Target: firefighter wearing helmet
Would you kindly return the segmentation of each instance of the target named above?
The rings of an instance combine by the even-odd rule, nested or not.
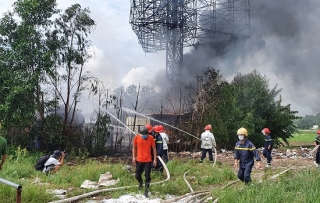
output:
[[[239,169],[238,170],[237,176],[243,183],[244,181],[247,185],[251,180],[250,176],[252,171],[252,168],[254,164],[254,158],[256,159],[257,163],[257,168],[260,169],[261,167],[261,160],[258,152],[255,147],[253,143],[247,139],[248,135],[248,131],[244,128],[242,126],[239,130],[238,128],[237,134],[239,141],[236,143],[234,153],[234,167]]]
[[[320,130],[317,131],[317,136],[314,141],[315,148],[316,147],[318,147],[316,154],[316,159],[315,164],[316,162],[317,167],[319,167],[320,161]]]
[[[168,145],[169,139],[168,135],[164,132],[164,128],[161,124],[160,126],[160,130],[161,130],[160,134],[162,138],[163,142],[163,159],[166,164],[168,161]]]
[[[210,125],[206,125],[204,129],[205,130],[201,135],[201,143],[202,155],[200,160],[199,163],[203,163],[204,157],[205,159],[207,152],[209,155],[210,164],[211,163],[213,163],[213,156],[212,151],[213,147],[216,147],[216,142],[214,136],[211,132],[212,126]]]
[[[160,136],[160,132],[162,132],[162,129],[160,125],[156,125],[153,127],[154,135],[154,139],[156,144],[156,148],[157,156],[161,156],[159,157],[163,158],[163,140],[161,134]],[[158,158],[157,159],[157,164],[153,169],[153,170],[157,170],[158,171],[163,172],[163,168],[162,164]]]
[[[271,137],[269,128],[265,128],[261,131],[265,136],[265,141],[264,145],[263,156],[267,159],[267,163],[266,167],[270,167],[271,166],[272,156],[271,158],[271,153],[273,146],[273,144],[272,137]]]

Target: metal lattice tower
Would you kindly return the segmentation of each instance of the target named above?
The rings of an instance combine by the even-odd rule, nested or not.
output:
[[[191,46],[195,46],[217,42],[224,40],[237,40],[249,36],[250,32],[250,0],[131,0],[130,21],[133,30],[136,34],[143,49],[147,53],[151,53],[166,49],[166,75],[169,82],[174,83],[179,76],[183,63],[183,47]]]

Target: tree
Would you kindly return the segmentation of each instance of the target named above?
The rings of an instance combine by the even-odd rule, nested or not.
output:
[[[287,144],[287,139],[291,137],[296,128],[294,121],[298,119],[297,111],[291,111],[290,105],[282,106],[281,103],[282,102],[281,97],[278,101],[277,98],[282,89],[278,89],[276,84],[270,91],[269,86],[269,81],[266,77],[261,75],[258,71],[255,70],[250,73],[245,75],[240,74],[235,77],[231,84],[237,88],[237,102],[239,107],[242,112],[241,121],[241,126],[247,128],[250,135],[250,139],[254,142],[257,147],[262,146],[265,138],[262,136],[261,131],[263,128],[268,127],[272,133],[274,139],[282,138]]]
[[[108,112],[108,108],[116,98],[109,95],[109,90],[105,88],[104,83],[96,78],[93,78],[91,81],[90,91],[90,95],[92,99],[97,100],[97,105],[98,103],[97,109],[95,109],[94,121],[94,125],[90,125],[87,127],[90,135],[87,136],[86,148],[91,152],[91,155],[105,155],[107,151],[105,146],[107,141],[110,137],[110,131],[113,130],[110,126],[111,121]],[[112,154],[112,145],[110,151]],[[113,141],[112,139],[111,137],[111,141]],[[94,97],[97,96],[97,98]]]
[[[51,58],[51,53],[46,44],[45,34],[49,29],[52,22],[50,19],[54,14],[58,13],[55,0],[36,0],[32,1],[18,0],[13,4],[13,12],[6,13],[0,21],[0,71],[2,87],[0,91],[2,102],[0,110],[0,117],[2,125],[8,132],[11,128],[20,129],[28,128],[34,123],[36,111],[38,116],[43,119],[46,105],[50,104],[50,101],[46,101],[46,94],[43,87],[46,82],[45,74],[51,74],[54,61]]]
[[[234,144],[237,140],[236,132],[241,124],[241,119],[242,112],[238,105],[236,97],[237,93],[237,89],[232,85],[227,82],[222,82],[218,87],[218,96],[216,105],[212,107],[214,109],[210,110],[215,112],[215,115],[211,117],[207,117],[208,121],[207,123],[212,123],[214,129],[213,129],[219,148],[226,148],[228,149],[233,148]]]
[[[192,126],[192,130],[198,134],[203,130],[203,125],[212,124],[212,130],[216,138],[219,148],[223,148],[232,149],[237,140],[236,131],[241,127],[245,127],[249,132],[249,139],[254,142],[257,147],[263,146],[264,141],[264,137],[261,132],[264,127],[268,127],[271,131],[276,143],[280,137],[285,143],[295,130],[294,121],[298,119],[296,110],[291,112],[290,105],[282,106],[281,101],[276,99],[282,89],[277,90],[277,85],[270,90],[269,87],[269,80],[255,71],[245,75],[238,74],[230,84],[223,79],[219,72],[212,68],[207,68],[203,73],[197,76],[198,83],[197,90],[194,97],[191,97],[190,101],[193,106],[189,109],[193,116],[184,122],[188,123]]]
[[[296,122],[297,127],[301,129],[310,129],[314,126],[312,125],[317,125],[319,126],[320,119],[320,115],[319,113],[315,116],[311,115],[307,115],[304,117],[303,117]]]
[[[213,127],[213,131],[218,143],[222,140],[226,131],[226,126],[223,126],[223,123],[219,117],[219,113],[217,110],[218,103],[222,92],[219,88],[221,84],[222,86],[225,82],[221,75],[220,76],[219,71],[209,67],[202,72],[198,72],[196,76],[196,83],[193,94],[190,94],[188,99],[189,107],[182,122],[186,124],[185,128],[188,132],[192,132],[193,134],[200,135],[202,132],[205,125],[211,124]],[[199,143],[196,139],[196,141],[190,137],[188,137],[183,139],[183,142],[191,142],[191,145],[197,146]],[[220,129],[221,134],[215,133]],[[220,141],[220,134],[222,139]]]
[[[36,128],[41,127],[41,130],[36,129],[37,135],[47,138],[46,130],[52,135],[52,130],[57,128],[49,129],[52,119],[46,120],[46,115],[52,113],[51,109],[56,109],[59,103],[63,103],[63,119],[61,133],[64,140],[63,144],[67,144],[67,137],[71,132],[74,127],[74,121],[80,94],[84,91],[86,82],[92,77],[83,71],[86,63],[91,56],[88,51],[91,45],[88,36],[94,28],[95,22],[90,18],[88,9],[82,9],[79,4],[71,5],[60,17],[55,19],[56,15],[61,11],[56,8],[56,0],[18,0],[14,3],[13,12],[6,13],[0,21],[0,84],[2,85],[0,91],[1,102],[0,109],[0,117],[3,128],[8,132],[13,128],[26,132],[33,125],[37,125]]]
[[[77,107],[77,103],[79,102],[79,97],[85,89],[85,85],[92,76],[84,74],[85,65],[92,56],[89,52],[89,48],[91,47],[91,42],[87,39],[95,25],[95,21],[89,17],[90,10],[86,8],[83,10],[79,4],[74,4],[65,10],[63,14],[59,18],[55,20],[55,25],[56,29],[51,32],[49,37],[57,44],[57,48],[55,58],[57,62],[56,66],[57,66],[56,72],[51,77],[52,83],[55,87],[55,91],[58,97],[62,102],[64,107],[63,122],[63,128],[62,132],[64,140],[67,141],[72,129],[74,126],[74,118]]]

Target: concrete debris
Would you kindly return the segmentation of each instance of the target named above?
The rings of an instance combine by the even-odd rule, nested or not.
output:
[[[82,183],[80,187],[83,188],[94,188],[94,189],[98,188],[102,186],[108,186],[117,184],[120,180],[119,179],[115,180],[113,178],[111,173],[109,172],[104,173],[106,174],[101,174],[98,182],[90,181],[91,180],[86,180]]]
[[[53,190],[47,189],[46,191],[47,193],[52,194],[57,197],[62,199],[66,197],[67,190],[59,189]]]
[[[30,184],[44,185],[49,185],[49,183],[42,183],[40,178],[39,177],[35,177],[37,178]]]

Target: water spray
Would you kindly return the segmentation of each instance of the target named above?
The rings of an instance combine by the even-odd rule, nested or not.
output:
[[[120,128],[125,129],[136,135],[137,133],[130,129],[127,125],[122,122],[115,116],[113,114],[102,108],[99,107],[101,106],[98,106],[100,110],[101,110],[105,112],[113,118],[115,119],[124,126],[125,126],[125,128],[117,126],[111,125],[110,123],[110,126]],[[94,104],[93,101],[92,103]]]
[[[132,110],[127,108],[121,108],[125,111],[132,113],[134,113],[143,117],[148,118],[155,121],[170,127],[180,131],[195,138],[199,140],[201,140],[201,139],[189,133],[178,128],[163,122],[158,120],[145,115]]]
[[[122,108],[123,110],[128,112],[137,114],[146,118],[148,118],[157,122],[161,123],[165,125],[173,128],[182,132],[195,138],[199,140],[201,140],[201,139],[187,132],[173,126],[158,120],[145,115],[132,110],[127,108]],[[213,147],[215,152],[215,157],[214,161],[213,166],[214,167],[217,160],[217,151],[215,147]]]
[[[112,127],[124,130],[128,131],[128,128],[123,127],[111,124],[108,125],[111,127]],[[135,134],[137,134],[132,131],[129,132],[133,132]]]

